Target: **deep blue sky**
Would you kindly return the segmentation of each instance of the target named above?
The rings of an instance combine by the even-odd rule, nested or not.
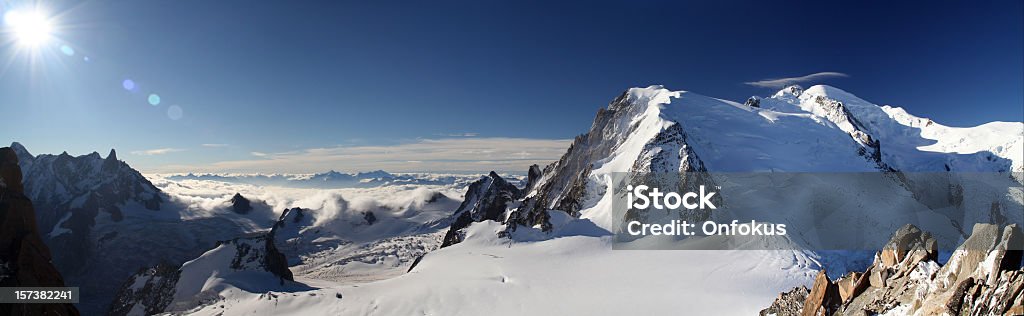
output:
[[[831,71],[850,75],[819,82],[837,86],[875,103],[902,106],[912,113],[952,126],[969,126],[995,120],[1024,121],[1024,1],[937,1],[902,4],[879,1],[770,2],[766,1],[620,1],[616,2],[526,1],[108,1],[44,2],[59,22],[61,42],[76,49],[73,57],[52,50],[32,63],[10,45],[2,47],[0,58],[10,63],[0,75],[0,136],[25,143],[34,152],[69,152],[77,154],[117,147],[122,158],[146,170],[170,164],[200,164],[317,147],[395,145],[465,133],[479,136],[562,140],[586,131],[596,111],[626,88],[654,84],[740,101],[751,95],[769,95],[774,91],[743,84],[749,81]],[[167,106],[176,104],[184,110],[181,120],[168,119]],[[128,152],[172,148],[168,154],[131,156]],[[160,106],[148,106],[145,95],[153,91],[163,98]],[[133,94],[120,87],[127,77],[140,86]]]

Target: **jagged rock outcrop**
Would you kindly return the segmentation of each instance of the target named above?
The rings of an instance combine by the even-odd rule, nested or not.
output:
[[[222,245],[233,245],[235,248],[235,256],[230,267],[235,270],[247,270],[266,271],[271,273],[280,278],[281,284],[285,281],[295,281],[292,272],[288,269],[287,260],[284,254],[277,250],[274,241],[274,232],[272,229],[270,233],[251,237],[242,237],[223,242]]]
[[[751,107],[758,108],[760,108],[760,98],[756,96],[752,96],[745,101],[744,105]]]
[[[111,305],[108,315],[113,316],[121,316],[128,315],[133,310],[141,310],[144,315],[153,315],[163,312],[173,301],[176,285],[180,277],[179,267],[161,263],[151,268],[143,268],[124,283],[116,299]]]
[[[805,316],[832,315],[838,309],[841,302],[838,286],[836,283],[830,281],[825,270],[821,270],[816,277],[811,289],[804,302],[800,315]]]
[[[462,230],[472,223],[487,220],[492,220],[501,222],[505,221],[504,215],[510,203],[521,197],[522,191],[492,171],[491,173],[470,185],[464,200],[452,216],[455,218],[445,236],[442,243],[441,248],[446,247],[462,241],[463,235]]]
[[[37,224],[35,212],[32,201],[25,195],[21,171],[15,151],[10,148],[0,148],[0,287],[65,287],[64,279],[51,262],[51,254],[49,248],[43,242]],[[0,315],[79,315],[78,310],[71,304],[0,304]]]
[[[215,293],[190,293],[198,289],[178,286],[181,279],[187,277],[191,278],[189,282],[203,284],[206,278],[221,277],[234,271],[245,271],[268,272],[282,285],[287,281],[295,281],[288,267],[286,257],[278,251],[273,241],[273,231],[266,233],[246,236],[220,242],[211,250],[194,260],[186,263],[179,268],[163,263],[151,268],[142,269],[124,283],[109,310],[109,315],[127,315],[140,311],[147,315],[187,309],[199,304],[204,304],[218,299]],[[207,259],[225,256],[232,258],[227,267],[213,266],[220,259]],[[173,301],[178,297],[190,297],[185,301]]]
[[[369,225],[373,225],[377,220],[377,219],[375,215],[372,211],[367,211],[363,212],[363,217],[367,224]]]
[[[541,170],[537,164],[532,164],[528,170],[527,183],[523,189],[524,192],[528,192],[532,191],[539,182],[543,174],[542,170]]]
[[[232,206],[232,210],[236,213],[241,214],[246,214],[252,210],[253,208],[250,201],[239,193],[237,193],[229,200]]]
[[[780,315],[798,315],[803,309],[804,303],[811,291],[804,286],[799,286],[787,292],[781,293],[776,299],[771,306],[759,312],[759,316]]]
[[[899,315],[1020,315],[1024,310],[1024,272],[1022,268],[1022,250],[1024,246],[1024,233],[1014,224],[1003,227],[991,224],[975,224],[970,236],[955,250],[947,263],[940,267],[935,261],[938,257],[937,244],[930,234],[908,224],[896,232],[883,249],[876,253],[874,263],[863,273],[850,273],[834,282],[820,275],[815,281],[814,288],[836,288],[839,302],[831,305],[834,309],[823,309],[811,293],[805,303],[800,315],[868,315],[893,312]],[[781,296],[772,306],[792,304]],[[779,315],[798,315],[788,311],[775,313]]]

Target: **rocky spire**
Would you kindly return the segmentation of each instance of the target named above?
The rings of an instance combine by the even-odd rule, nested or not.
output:
[[[232,206],[232,210],[237,213],[242,214],[246,214],[253,209],[250,201],[239,193],[236,193],[230,200]]]
[[[105,158],[102,166],[103,170],[115,170],[119,164],[119,161],[116,154],[116,151],[112,148],[110,152],[106,158]]]

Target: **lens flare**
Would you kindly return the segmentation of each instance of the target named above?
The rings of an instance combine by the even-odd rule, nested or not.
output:
[[[20,45],[27,47],[36,47],[44,43],[50,38],[53,27],[46,15],[39,11],[33,11],[13,10],[7,12],[4,16],[5,23]]]
[[[130,79],[124,79],[122,83],[122,87],[126,90],[130,91],[134,91],[136,87],[136,85],[134,81]]]
[[[60,48],[61,52],[66,55],[69,56],[73,56],[76,54],[75,53],[74,49],[69,46],[65,45],[62,45]]]
[[[160,96],[156,94],[150,94],[148,97],[148,103],[154,106],[156,106],[160,104],[161,100]]]
[[[178,120],[182,118],[183,116],[183,110],[180,106],[176,105],[173,105],[168,108],[167,113],[168,117],[172,120]]]

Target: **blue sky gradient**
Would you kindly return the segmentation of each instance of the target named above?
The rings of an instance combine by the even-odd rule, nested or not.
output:
[[[905,107],[911,113],[954,126],[974,126],[989,121],[1024,121],[1024,1],[893,3],[881,1],[772,2],[588,1],[349,1],[299,2],[190,0],[186,1],[59,1],[43,3],[55,17],[58,38],[32,57],[7,44],[0,49],[0,110],[5,116],[0,132],[6,140],[23,142],[32,152],[80,154],[117,148],[123,159],[144,170],[167,171],[174,165],[196,165],[338,146],[400,146],[447,138],[484,138],[511,145],[537,140],[553,140],[539,147],[554,148],[588,128],[595,112],[626,88],[654,84],[742,102],[749,95],[770,95],[775,89],[744,84],[768,78],[797,77],[820,72],[846,73],[809,82],[834,85],[873,102]],[[146,102],[152,92],[162,97],[157,107]],[[135,92],[121,87],[125,78],[137,83]],[[59,50],[59,44],[74,49],[73,56]],[[5,1],[6,10],[24,4]]]

